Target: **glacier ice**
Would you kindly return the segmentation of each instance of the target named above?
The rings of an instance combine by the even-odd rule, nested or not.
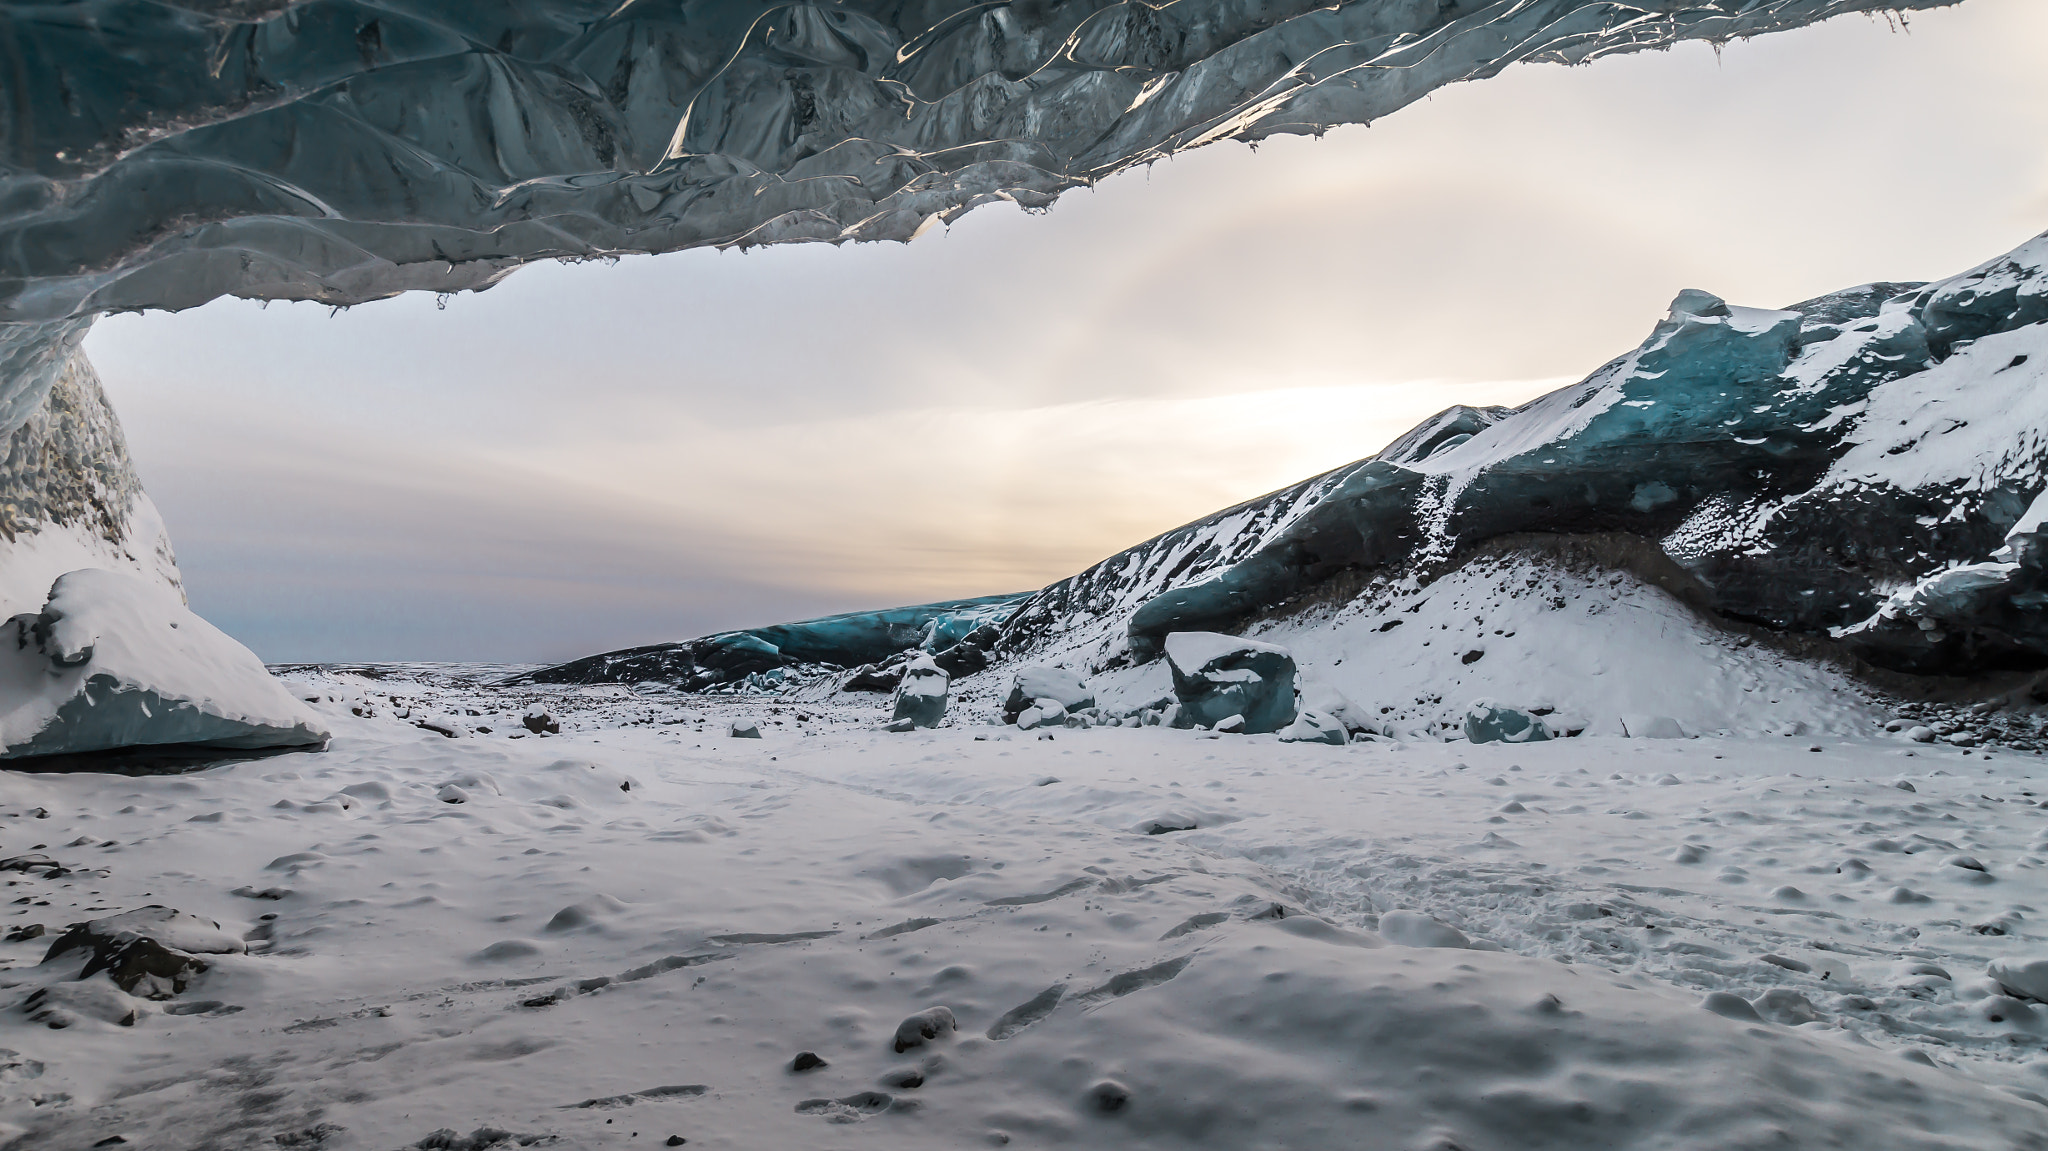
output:
[[[908,238],[928,222],[1001,200],[1039,208],[1070,187],[1201,144],[1373,121],[1456,81],[1488,77],[1518,61],[1572,63],[1694,39],[1721,42],[1804,25],[1839,14],[1929,9],[1950,0],[1704,0],[1688,4],[1566,0],[1177,0],[924,0],[920,3],[540,0],[522,4],[432,5],[409,0],[238,0],[234,4],[93,0],[57,5],[5,2],[11,44],[0,196],[0,322],[55,322],[128,307],[189,307],[222,294],[351,303],[405,291],[483,288],[523,261],[737,244]]]
[[[1546,741],[1551,738],[1549,730],[1542,720],[1522,710],[1503,706],[1489,700],[1476,700],[1468,708],[1463,721],[1463,728],[1466,739],[1475,744],[1494,742],[1521,743]]]
[[[891,727],[904,729],[936,727],[945,716],[948,702],[950,676],[927,655],[920,654],[908,662],[894,697]]]
[[[1210,632],[1182,631],[1167,636],[1163,647],[1172,672],[1173,689],[1179,705],[1176,726],[1196,726],[1254,734],[1276,732],[1296,719],[1296,666],[1290,651],[1277,645]]]
[[[851,668],[886,660],[910,649],[937,656],[939,667],[946,667],[947,657],[982,628],[1003,622],[1030,592],[831,616],[595,655],[523,675],[520,682],[571,683],[661,681],[691,692],[728,688],[767,690],[801,681],[782,673]],[[883,690],[893,690],[902,668],[896,667]]]
[[[1348,744],[1349,740],[1345,727],[1341,722],[1313,710],[1303,709],[1298,713],[1293,721],[1279,730],[1277,736],[1279,742],[1317,743],[1341,746]]]
[[[130,748],[152,748],[173,759],[208,750],[243,751],[322,746],[329,734],[319,719],[266,670],[254,654],[189,611],[175,595],[135,574],[85,568],[57,578],[40,613],[15,615],[0,646],[0,760],[14,767],[35,766],[39,761]]]
[[[2035,506],[2048,483],[2048,235],[1960,275],[1931,284],[1871,283],[1779,309],[1739,308],[1700,290],[1683,291],[1643,345],[1579,382],[1512,410],[1451,408],[1369,458],[1166,533],[1041,591],[1007,623],[1002,648],[1029,657],[1095,627],[1097,663],[1152,659],[1175,631],[1227,631],[1292,604],[1335,594],[1359,573],[1404,570],[1425,583],[1481,546],[1513,546],[1516,540],[1577,536],[1700,608],[1740,623],[1838,641],[1850,653],[1884,668],[1945,673],[2048,666],[2048,565]]]

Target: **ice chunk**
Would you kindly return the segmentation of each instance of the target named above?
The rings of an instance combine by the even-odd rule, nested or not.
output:
[[[1048,698],[1037,700],[1017,714],[1016,725],[1023,730],[1033,730],[1040,727],[1058,727],[1064,724],[1068,714],[1065,708],[1058,700]]]
[[[1214,727],[1233,716],[1242,718],[1241,731],[1251,734],[1275,732],[1292,721],[1296,713],[1295,693],[1296,669],[1291,653],[1284,647],[1223,634],[1200,632],[1176,632],[1166,637],[1165,650],[1171,667],[1175,694],[1180,704],[1177,726]]]
[[[1028,664],[1016,669],[1003,709],[1005,722],[1016,722],[1019,715],[1026,709],[1047,700],[1055,701],[1065,711],[1078,711],[1096,705],[1094,693],[1080,676],[1063,668],[1039,664]]]
[[[892,723],[907,723],[913,727],[932,728],[938,725],[946,713],[949,695],[950,676],[928,655],[918,655],[906,667],[894,700]]]
[[[253,653],[191,612],[171,592],[137,575],[87,568],[59,577],[41,614],[14,617],[0,655],[0,759],[17,760],[136,747],[165,747],[247,750],[322,746],[329,735],[321,720],[269,673]]]
[[[1507,742],[1518,743],[1545,741],[1551,738],[1549,730],[1541,720],[1520,710],[1501,706],[1490,700],[1475,700],[1468,708],[1463,723],[1463,730],[1468,740],[1473,743]]]
[[[1668,716],[1654,715],[1628,715],[1620,718],[1625,734],[1631,738],[1646,739],[1682,739],[1688,736],[1676,719]]]

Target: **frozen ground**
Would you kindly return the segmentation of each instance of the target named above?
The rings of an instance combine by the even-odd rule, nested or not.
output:
[[[254,760],[181,777],[0,774],[0,845],[50,856],[69,873],[7,872],[18,901],[0,925],[63,924],[156,903],[204,916],[251,940],[174,1001],[144,1005],[131,1027],[96,1020],[91,996],[72,1000],[73,1026],[51,1030],[14,1005],[76,972],[41,960],[50,937],[0,945],[7,1001],[0,1028],[0,1110],[11,1147],[330,1147],[464,1147],[552,1138],[567,1147],[852,1148],[1415,1148],[2048,1147],[2048,1010],[1992,993],[1986,962],[2048,954],[2036,909],[2048,905],[2048,774],[2035,754],[1912,744],[1869,726],[1867,733],[1651,740],[1598,735],[1516,747],[1388,741],[1334,748],[1149,728],[1066,730],[1049,740],[974,723],[903,735],[880,733],[880,696],[825,704],[636,694],[622,687],[491,689],[486,668],[408,666],[292,673],[336,732],[331,751]],[[944,1032],[897,1051],[900,1023],[942,1005],[958,1025]],[[537,702],[561,721],[560,735],[529,734],[518,718]],[[1497,951],[1384,945],[1453,940],[1444,926]],[[734,717],[761,721],[760,741],[726,736]]]

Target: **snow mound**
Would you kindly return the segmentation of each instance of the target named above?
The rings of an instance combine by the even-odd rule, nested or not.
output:
[[[138,576],[101,569],[83,569],[59,576],[40,615],[19,615],[10,620],[13,644],[0,644],[0,759],[12,760],[162,745],[245,750],[317,746],[329,737],[319,718],[272,676],[253,653],[191,612],[169,591]]]

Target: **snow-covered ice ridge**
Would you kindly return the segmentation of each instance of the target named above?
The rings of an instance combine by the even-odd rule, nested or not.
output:
[[[1607,536],[1607,563],[1630,567],[1712,614],[1777,632],[1834,637],[1845,651],[1879,666],[1924,674],[2048,667],[2048,536],[2041,535],[2048,465],[2048,236],[1966,272],[1931,284],[1869,284],[1774,311],[1733,306],[1701,291],[1684,291],[1644,344],[1585,379],[1515,410],[1452,408],[1374,456],[1162,535],[1040,592],[1007,623],[1001,649],[1027,655],[1070,654],[1100,669],[1151,656],[1171,630],[1225,630],[1357,594],[1360,581],[1421,586],[1480,547],[1525,537]]]
[[[978,723],[971,703],[938,731],[884,734],[877,704],[702,696],[616,685],[494,687],[517,669],[393,665],[288,672],[334,735],[332,748],[176,776],[0,775],[0,829],[15,897],[0,948],[0,1141],[23,1150],[125,1145],[188,1148],[708,1147],[1436,1148],[2048,1148],[2048,1011],[1985,973],[2029,985],[2027,961],[2048,955],[2037,911],[2048,897],[2048,774],[2037,756],[1916,744],[1875,733],[1659,740],[1597,735],[1525,746],[1378,741],[1334,747],[1146,727],[1061,730],[1049,739]],[[154,906],[142,920],[203,967],[165,999],[120,992],[105,973],[78,982],[79,948],[40,964],[64,926]],[[1787,706],[1834,707],[1821,691],[1783,684]],[[758,724],[760,740],[725,735],[736,718]]]

